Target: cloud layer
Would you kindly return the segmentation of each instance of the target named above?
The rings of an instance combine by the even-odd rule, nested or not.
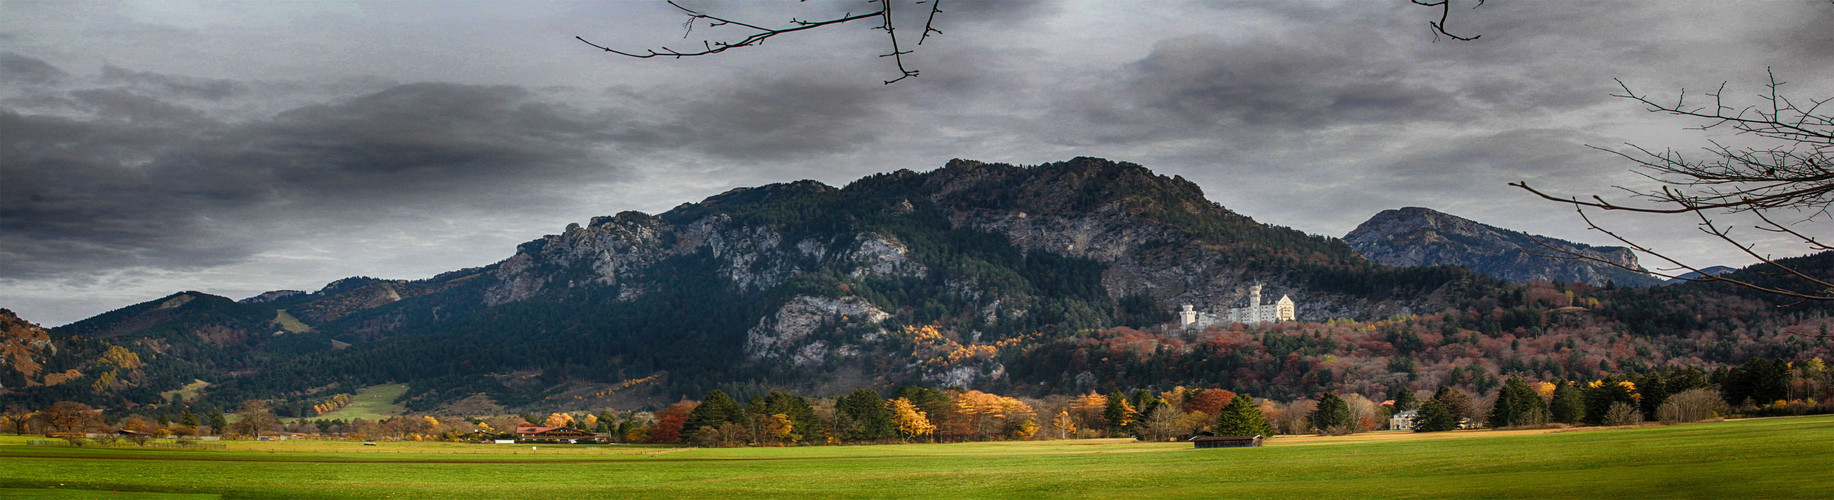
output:
[[[603,55],[571,39],[575,34],[624,47],[692,44],[712,32],[701,26],[683,41],[679,15],[664,3],[550,3],[534,8],[479,4],[279,4],[258,8],[133,2],[9,3],[0,32],[0,304],[52,325],[191,287],[239,297],[274,288],[308,288],[354,274],[409,278],[492,262],[522,242],[575,221],[628,209],[657,211],[737,186],[811,178],[835,184],[895,168],[932,169],[955,157],[1033,164],[1089,154],[1131,161],[1194,180],[1216,201],[1267,222],[1338,236],[1379,210],[1420,204],[1503,226],[1598,244],[1569,213],[1504,185],[1519,180],[1578,195],[1636,181],[1615,158],[1586,147],[1631,142],[1691,149],[1706,138],[1615,98],[1613,78],[1658,94],[1727,84],[1749,96],[1769,67],[1802,92],[1833,88],[1834,7],[1822,2],[1496,2],[1454,11],[1453,30],[1484,35],[1476,42],[1435,41],[1424,25],[1437,11],[1383,2],[1078,4],[1053,2],[949,2],[937,24],[942,30],[905,59],[923,75],[894,85],[883,32],[852,25],[781,37],[765,45],[701,60],[632,60]],[[760,22],[818,18],[848,10],[832,2],[701,2],[691,6]],[[1717,263],[1742,264],[1736,255],[1695,236],[1687,223],[1628,221],[1631,236],[1675,242],[1676,253]],[[924,7],[901,5],[903,34],[919,31]]]

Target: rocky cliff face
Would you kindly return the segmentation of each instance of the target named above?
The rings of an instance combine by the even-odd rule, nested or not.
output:
[[[1456,265],[1494,277],[1518,283],[1533,281],[1581,282],[1597,286],[1612,282],[1619,285],[1640,286],[1659,284],[1660,280],[1641,272],[1625,270],[1611,264],[1641,270],[1635,255],[1628,248],[1592,246],[1500,228],[1425,208],[1409,207],[1381,212],[1343,237],[1357,252],[1375,261],[1394,266]],[[1606,261],[1612,264],[1584,260],[1555,258],[1560,253],[1554,249],[1581,254]]]
[[[0,308],[0,390],[12,387],[44,384],[43,372],[50,357],[55,354],[57,349],[43,328],[19,318],[10,310]]]

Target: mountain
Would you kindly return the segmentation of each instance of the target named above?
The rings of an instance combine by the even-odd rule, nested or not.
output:
[[[1609,283],[1630,286],[1657,285],[1665,282],[1643,272],[1630,271],[1610,264],[1641,270],[1634,253],[1624,247],[1592,246],[1500,228],[1425,208],[1409,207],[1380,212],[1343,237],[1357,252],[1375,261],[1394,266],[1453,265],[1516,283],[1527,283],[1531,281],[1576,282],[1599,286]],[[1590,256],[1612,264],[1582,259],[1556,257],[1563,251]]]
[[[1737,269],[1725,266],[1710,266],[1699,270],[1698,272],[1690,272],[1679,275],[1674,279],[1668,281],[1672,283],[1679,283],[1702,278],[1709,276],[1717,276],[1737,271]]]
[[[1375,394],[1401,381],[1443,381],[1473,387],[1504,373],[1581,378],[1616,362],[1619,351],[1721,360],[1806,350],[1778,339],[1792,320],[1760,298],[1733,297],[1703,282],[1651,289],[1606,290],[1560,283],[1514,285],[1455,266],[1388,266],[1364,257],[1344,241],[1257,222],[1206,198],[1195,184],[1127,163],[1080,158],[1030,167],[957,160],[930,172],[899,171],[866,177],[838,188],[809,180],[736,189],[657,214],[626,212],[594,219],[525,243],[504,261],[418,280],[349,277],[312,292],[274,291],[241,301],[184,291],[45,332],[59,350],[45,370],[79,370],[61,385],[5,388],[8,396],[36,402],[69,399],[118,407],[162,403],[159,392],[207,381],[195,403],[228,408],[248,398],[269,399],[281,415],[311,417],[314,404],[376,384],[408,384],[402,403],[412,411],[464,413],[467,408],[566,409],[655,406],[719,388],[741,396],[779,388],[816,396],[909,384],[1041,395],[1203,383],[1278,396],[1347,389]],[[1299,321],[1264,325],[1221,325],[1201,332],[1168,325],[1181,304],[1212,311],[1241,302],[1258,283],[1268,297],[1291,296]],[[100,363],[115,346],[137,355],[144,365],[136,371]],[[1737,321],[1702,320],[1699,304],[1714,304],[1714,314]]]
[[[1452,308],[1501,284],[1448,267],[1394,268],[1369,263],[1341,241],[1255,221],[1206,199],[1197,185],[1132,164],[1081,158],[1031,167],[957,160],[929,173],[902,171],[870,176],[841,187],[802,181],[733,190],[656,215],[628,212],[598,218],[521,245],[503,262],[420,280],[345,279],[311,293],[276,291],[239,302],[189,291],[57,328],[52,334],[122,343],[189,363],[185,372],[208,371],[206,398],[232,403],[244,397],[282,398],[294,404],[360,386],[391,382],[410,383],[409,406],[421,410],[476,397],[517,408],[598,399],[665,400],[735,383],[780,386],[815,392],[904,383],[977,386],[1009,383],[998,348],[1123,325],[1146,326],[1167,322],[1182,303],[1211,310],[1237,303],[1259,282],[1270,296],[1291,295],[1303,320],[1386,317]]]

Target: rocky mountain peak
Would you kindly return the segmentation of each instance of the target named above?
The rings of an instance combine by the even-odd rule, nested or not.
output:
[[[1659,280],[1643,272],[1626,270],[1617,266],[1641,270],[1634,253],[1622,247],[1588,245],[1496,227],[1423,207],[1407,207],[1380,212],[1343,237],[1357,252],[1374,261],[1397,266],[1457,265],[1498,278],[1520,283],[1535,281],[1581,282],[1597,286],[1609,283],[1637,286],[1660,284]],[[1617,265],[1585,260],[1555,258],[1562,250],[1594,257]]]

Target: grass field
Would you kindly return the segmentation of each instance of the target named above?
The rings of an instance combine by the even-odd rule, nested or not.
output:
[[[23,445],[26,438],[0,437],[0,498],[86,490],[94,498],[138,498],[137,492],[210,494],[230,498],[406,498],[719,497],[917,497],[940,498],[1019,497],[1285,497],[1834,498],[1834,415],[1743,420],[1667,427],[1573,431],[1467,431],[1434,434],[1378,433],[1340,438],[1275,438],[1262,448],[1195,450],[1184,444],[1101,440],[790,448],[692,449],[645,446],[544,446],[441,443],[231,442],[227,450],[203,451],[71,448]]]
[[[367,387],[359,390],[351,396],[351,404],[330,413],[306,420],[329,419],[348,419],[360,418],[371,420],[378,420],[402,414],[406,410],[402,405],[394,403],[394,400],[406,392],[409,386],[403,384],[387,384]]]

